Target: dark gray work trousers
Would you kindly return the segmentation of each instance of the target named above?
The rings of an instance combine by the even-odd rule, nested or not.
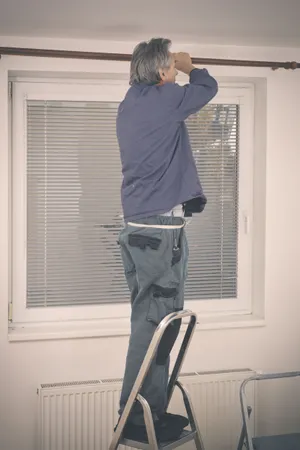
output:
[[[126,279],[131,293],[131,333],[126,362],[125,372],[120,402],[120,414],[122,413],[152,338],[157,326],[164,317],[172,312],[182,310],[184,303],[184,286],[187,275],[188,245],[184,228],[171,229],[140,227],[127,224],[120,234],[119,239]],[[142,387],[141,394],[149,403],[154,420],[158,420],[166,411],[167,401],[167,389],[169,374],[169,355],[179,332],[181,321],[176,319],[167,329]],[[183,218],[170,216],[155,216],[134,222],[151,225],[183,225],[185,222]],[[129,419],[130,422],[140,426],[144,423],[142,409],[138,401],[134,406]]]

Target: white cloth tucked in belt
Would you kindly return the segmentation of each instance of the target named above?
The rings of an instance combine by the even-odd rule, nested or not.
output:
[[[180,217],[184,217],[184,215],[183,206],[181,204],[176,206],[173,209],[165,213],[159,215],[166,216]]]

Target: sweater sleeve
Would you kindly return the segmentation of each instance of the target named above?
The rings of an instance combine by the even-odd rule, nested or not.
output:
[[[207,104],[213,98],[214,98],[218,91],[218,82],[210,75],[206,69],[193,69],[190,74],[190,83],[183,86],[176,84],[170,84],[168,87],[168,97],[172,107],[179,121],[184,121],[189,116],[197,112]]]

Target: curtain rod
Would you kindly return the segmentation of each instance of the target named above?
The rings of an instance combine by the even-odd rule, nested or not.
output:
[[[15,47],[0,47],[0,55],[9,55],[26,56],[41,57],[62,58],[75,59],[96,60],[119,61],[128,62],[132,59],[130,54],[110,53],[104,53],[81,51],[58,50],[52,49],[17,48]],[[206,65],[233,66],[256,67],[268,67],[274,70],[282,68],[295,70],[300,68],[300,63],[293,61],[288,62],[260,61],[228,59],[200,58],[194,56],[192,59],[193,64]]]

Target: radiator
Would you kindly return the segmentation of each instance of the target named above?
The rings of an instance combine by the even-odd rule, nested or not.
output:
[[[110,379],[79,382],[44,384],[38,388],[38,402],[39,438],[38,450],[108,450],[113,428],[116,423],[121,384],[122,379]],[[205,450],[236,450],[241,427],[241,416],[239,398],[239,389],[242,381],[255,373],[250,370],[246,369],[227,372],[202,373],[194,372],[181,375],[180,380],[187,388],[190,393],[205,446]],[[176,389],[170,407],[171,412],[183,413],[184,409],[179,391]],[[253,384],[252,391],[248,392],[249,400],[255,406],[255,385]],[[194,450],[193,442],[185,445],[184,450]],[[120,447],[120,450],[130,450],[130,447]]]

